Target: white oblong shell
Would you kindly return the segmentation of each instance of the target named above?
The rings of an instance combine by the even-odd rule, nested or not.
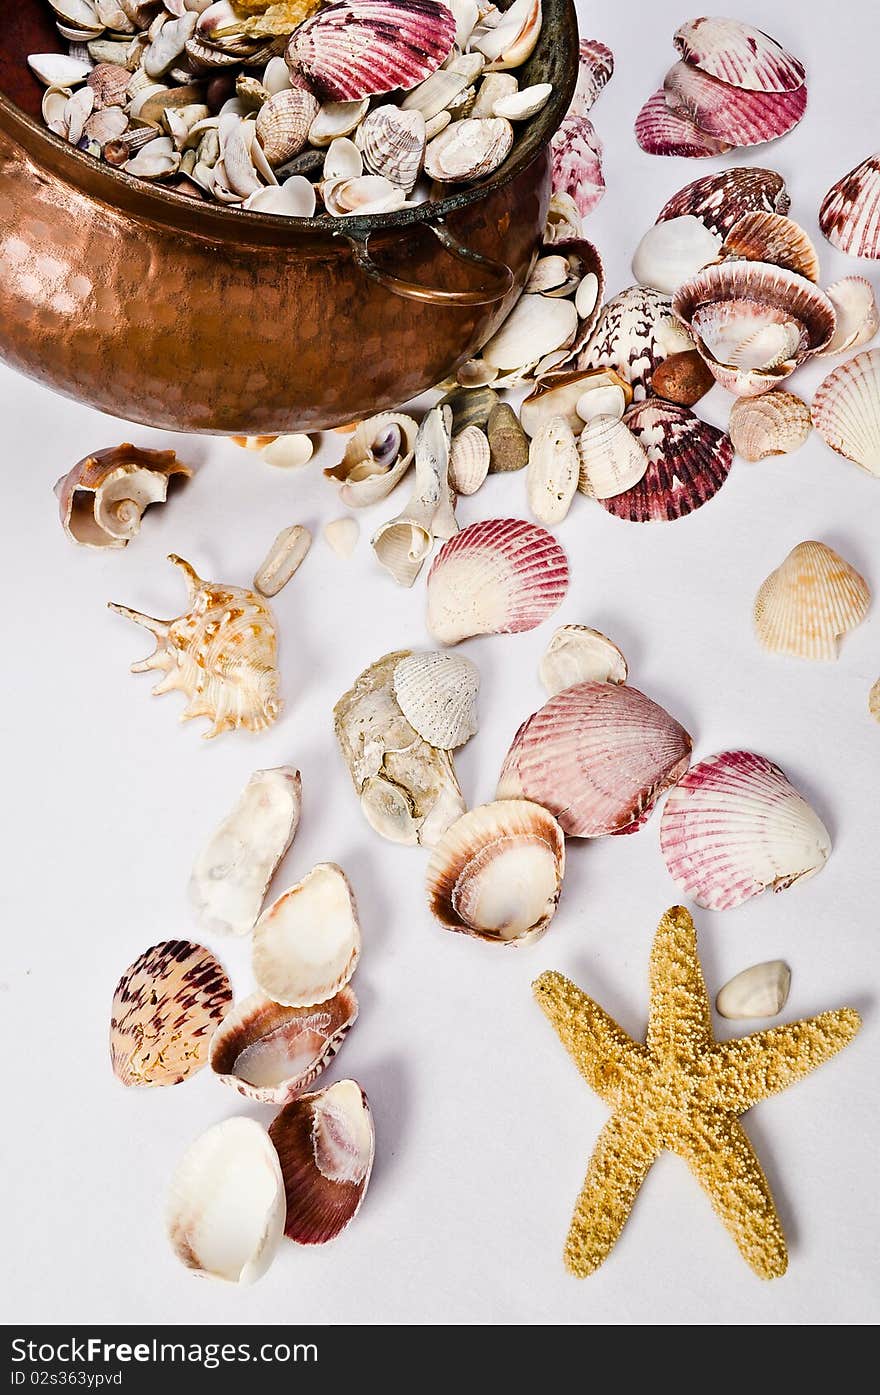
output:
[[[271,598],[283,589],[296,572],[310,549],[312,540],[309,530],[301,525],[292,525],[279,532],[254,578],[254,588],[260,595]]]
[[[753,965],[737,974],[720,989],[716,998],[716,1011],[727,1020],[743,1020],[772,1017],[781,1012],[788,998],[791,980],[791,971],[784,961],[776,960]]]
[[[250,1284],[267,1271],[283,1235],[285,1220],[285,1191],[277,1153],[264,1128],[252,1118],[232,1117],[214,1125],[193,1142],[183,1156],[173,1176],[166,1212],[166,1229],[175,1254],[188,1269],[232,1283]]]
[[[551,83],[540,83],[498,98],[493,103],[492,115],[513,121],[526,120],[538,113],[546,104],[553,90]]]
[[[832,355],[856,348],[872,339],[880,328],[880,318],[872,284],[865,277],[851,276],[841,279],[827,288],[826,292],[836,311],[836,326],[831,340],[822,352],[823,355]]]
[[[490,467],[491,451],[487,435],[479,426],[472,424],[451,439],[448,476],[450,487],[459,495],[469,496],[475,493],[485,481]]]
[[[308,1088],[339,1050],[358,1013],[357,999],[351,987],[347,985],[323,1004],[299,1008],[286,1007],[257,992],[237,1004],[226,1016],[211,1040],[209,1058],[211,1070],[220,1081],[244,1096],[262,1103],[282,1105]]]
[[[643,446],[622,420],[612,416],[596,416],[586,423],[577,443],[580,466],[579,487],[582,493],[600,499],[612,498],[627,491],[642,479],[648,468],[648,456]]]
[[[586,681],[625,683],[628,675],[627,661],[619,648],[604,634],[588,626],[577,624],[567,624],[557,628],[539,664],[539,679],[550,698],[567,688]]]
[[[576,333],[578,325],[577,311],[571,301],[528,293],[521,296],[510,315],[483,348],[483,359],[500,370],[509,371],[537,361],[545,355],[564,346]]]
[[[403,715],[422,739],[438,749],[452,750],[466,743],[477,732],[476,701],[480,683],[477,667],[464,656],[432,652],[411,654],[398,662],[393,675],[394,693]]]
[[[531,511],[543,524],[550,525],[561,522],[566,516],[578,487],[580,475],[580,463],[574,434],[563,417],[557,416],[552,418],[537,431],[530,444],[526,481],[527,497]]]
[[[254,929],[253,948],[254,977],[260,989],[275,1002],[292,1007],[315,1005],[333,997],[352,977],[360,955],[361,936],[354,894],[344,872],[336,864],[323,863],[317,865],[305,878],[280,896],[260,917]]]
[[[70,88],[86,80],[93,67],[91,60],[82,60],[57,53],[28,55],[27,63],[35,75],[46,87],[63,88]]]
[[[735,450],[743,459],[754,462],[770,456],[790,453],[800,448],[812,430],[810,408],[799,398],[780,389],[759,396],[735,399],[731,408],[728,431]]]
[[[768,889],[780,891],[819,872],[829,857],[832,843],[822,821],[778,767],[763,756],[747,751],[726,751],[702,761],[687,771],[666,802],[660,826],[661,851],[671,876],[700,906],[716,910],[730,909]]]
[[[814,426],[831,449],[875,476],[880,476],[880,350],[874,349],[862,352],[833,370],[820,384],[813,399],[812,416]]]
[[[279,468],[292,469],[300,468],[310,461],[314,453],[314,445],[311,437],[304,433],[296,433],[288,435],[282,435],[269,442],[261,451],[262,458],[269,464]]]
[[[345,516],[328,522],[324,527],[323,532],[324,539],[335,555],[346,561],[353,555],[359,538],[360,528],[356,518]]]
[[[692,215],[683,215],[656,224],[647,231],[639,243],[632,260],[633,277],[640,285],[654,288],[671,296],[680,284],[717,257],[722,240],[718,235],[710,231],[702,221]]]

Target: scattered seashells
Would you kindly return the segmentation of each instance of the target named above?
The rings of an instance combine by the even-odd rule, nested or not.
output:
[[[813,424],[828,446],[875,477],[880,475],[880,350],[875,349],[862,352],[833,370],[820,384],[813,399],[812,410]]]
[[[564,834],[556,819],[539,805],[525,800],[509,799],[483,805],[461,816],[445,833],[431,854],[426,877],[430,911],[444,927],[494,943],[520,945],[534,942],[543,935],[555,913],[561,892],[565,861]]]
[[[867,612],[870,601],[870,588],[857,571],[831,548],[821,542],[807,541],[797,545],[778,568],[770,574],[760,587],[754,607],[754,620],[759,643],[768,651],[813,660],[833,660],[837,658],[839,638],[860,624]]]
[[[357,545],[360,531],[359,525],[356,519],[350,516],[345,516],[328,522],[323,528],[323,537],[335,555],[347,561],[353,554]]]
[[[456,494],[467,496],[474,494],[484,482],[489,471],[491,452],[487,434],[477,425],[470,425],[451,438],[448,472],[448,482]]]
[[[828,355],[836,354],[858,347],[874,338],[880,328],[880,316],[871,283],[864,278],[853,276],[843,278],[827,288],[826,293],[834,306],[836,314],[836,326],[832,339],[821,353]]]
[[[810,408],[799,398],[780,389],[754,398],[737,398],[731,408],[728,430],[735,452],[745,460],[754,462],[772,456],[791,453],[804,444],[812,428]]]
[[[412,463],[418,427],[413,418],[401,413],[381,413],[359,423],[353,432],[340,465],[324,470],[325,476],[341,481],[340,500],[350,507],[364,507],[379,501],[390,493],[404,476]]]
[[[174,1253],[188,1269],[233,1283],[250,1284],[262,1276],[271,1264],[284,1232],[285,1216],[284,1182],[277,1152],[264,1127],[251,1118],[231,1117],[211,1127],[192,1143],[179,1163],[172,1180],[166,1213],[166,1228]]]
[[[188,587],[190,610],[176,620],[161,621],[112,602],[109,608],[150,630],[157,640],[155,652],[131,667],[131,672],[160,671],[165,674],[153,691],[155,696],[180,688],[189,700],[180,720],[206,715],[212,724],[206,738],[241,727],[256,732],[274,723],[283,707],[278,693],[277,642],[274,620],[268,607],[256,593],[242,588],[203,581],[186,561],[172,553],[168,559],[183,572]]]
[[[110,1032],[110,1049],[113,1072],[123,1085],[141,1087],[180,1084],[206,1064],[212,1033],[232,1004],[232,991],[226,973],[211,952],[199,944],[183,940],[163,942],[144,951],[121,976],[113,997]]]
[[[348,983],[356,967],[360,954],[361,937],[354,894],[343,870],[334,864],[323,863],[317,865],[305,878],[284,893],[262,913],[253,929],[253,969],[258,988],[276,1003],[291,1007],[303,1007],[324,1003]]]
[[[577,445],[573,432],[563,417],[552,418],[537,431],[530,444],[528,469],[526,482],[528,503],[533,514],[544,524],[551,525],[561,522],[566,516],[578,487],[580,468]]]
[[[395,697],[403,715],[420,737],[430,745],[441,750],[452,750],[466,743],[477,732],[476,702],[479,686],[479,673],[475,665],[463,656],[430,652],[411,654],[399,660],[394,670],[392,682]]]
[[[193,471],[178,460],[173,450],[162,451],[143,449],[124,443],[119,446],[98,451],[80,460],[55,486],[62,525],[70,540],[85,546],[123,548],[139,532],[143,512],[152,504],[165,502],[169,485],[174,478],[191,478]]]
[[[357,999],[350,986],[346,986],[323,1004],[294,1008],[279,1004],[260,993],[254,993],[230,1011],[212,1038],[209,1057],[211,1069],[220,1080],[246,1097],[267,1104],[284,1105],[308,1088],[338,1052],[358,1013]]]
[[[692,337],[673,312],[673,301],[657,290],[633,285],[605,304],[590,339],[578,358],[577,367],[581,369],[612,368],[632,387],[634,400],[638,401],[648,396],[653,370],[669,355],[695,348]]]
[[[720,989],[717,995],[715,1004],[718,1014],[729,1020],[743,1020],[772,1017],[781,1012],[788,998],[791,980],[791,970],[782,960],[776,960],[755,964],[737,974]]]
[[[880,151],[868,157],[833,185],[825,196],[819,211],[819,224],[824,235],[832,244],[850,255],[875,259],[880,258]]]
[[[720,236],[709,231],[701,220],[689,213],[657,223],[643,236],[633,256],[632,267],[633,276],[638,283],[672,295],[680,284],[717,257],[721,243]]]
[[[279,532],[254,578],[254,588],[263,597],[270,598],[279,593],[295,574],[310,549],[312,540],[309,530],[301,525],[292,525]]]
[[[518,519],[494,519],[476,522],[446,542],[434,562],[427,581],[427,627],[432,636],[443,644],[454,644],[472,635],[512,633],[535,628],[559,606],[568,587],[568,562],[564,550],[545,529]]]
[[[582,493],[601,500],[608,499],[629,490],[642,479],[648,468],[648,457],[643,447],[624,422],[616,417],[599,415],[587,421],[576,443],[580,469],[578,487]]]
[[[619,517],[633,522],[670,521],[687,515],[703,505],[717,493],[727,478],[733,462],[732,444],[728,435],[695,416],[688,408],[654,397],[631,406],[622,421],[644,449],[649,465],[639,482],[623,493],[601,500],[605,508]]]
[[[731,148],[729,144],[700,129],[684,111],[672,108],[667,101],[665,90],[661,88],[648,99],[637,114],[634,128],[638,146],[648,154],[697,158],[711,157],[723,154]]]
[[[816,814],[777,766],[760,754],[734,749],[703,760],[686,772],[667,800],[660,824],[661,851],[672,878],[698,905],[716,910],[727,910],[768,889],[781,891],[821,870],[832,850],[828,833]]]
[[[714,377],[698,351],[694,349],[671,355],[656,366],[652,376],[652,392],[658,396],[679,405],[693,407],[714,385]]]
[[[354,1080],[341,1080],[313,1094],[303,1095],[287,1104],[269,1126],[269,1136],[278,1156],[286,1195],[285,1235],[298,1244],[323,1244],[335,1238],[353,1219],[362,1203],[369,1181],[375,1146],[373,1122],[366,1095]]]
[[[489,473],[504,473],[515,472],[526,467],[529,457],[528,439],[513,408],[506,402],[500,402],[493,408],[488,420],[486,431],[490,452]]]
[[[453,45],[456,24],[448,8],[432,0],[338,0],[295,29],[285,57],[292,74],[302,73],[323,98],[338,101],[357,100],[415,86],[441,65]]]
[[[817,251],[805,230],[790,218],[773,212],[753,211],[743,215],[728,232],[721,251],[724,258],[739,258],[772,264],[793,271],[815,283],[819,281],[820,269]]]
[[[430,141],[425,148],[424,169],[429,178],[443,182],[464,182],[486,177],[500,166],[510,152],[515,137],[511,123],[501,117],[481,118],[469,117],[461,120],[454,121]]]
[[[243,935],[252,930],[258,918],[267,888],[281,860],[293,841],[299,822],[302,802],[300,773],[290,766],[254,772],[234,808],[215,831],[194,866],[189,885],[189,899],[199,926],[207,933]]]
[[[607,636],[588,626],[577,624],[567,624],[557,628],[540,662],[538,677],[550,698],[565,689],[587,681],[618,683],[625,683],[628,675],[628,667],[622,652]]]
[[[700,178],[687,185],[668,200],[658,216],[657,222],[690,214],[698,218],[712,232],[724,237],[745,213],[763,211],[786,214],[790,206],[790,199],[782,176],[774,171],[756,167],[731,167]]]
[[[803,64],[766,33],[739,20],[701,17],[681,25],[674,35],[673,41],[676,48],[686,62],[735,87],[750,91],[770,93],[795,91],[804,84],[806,75]]]

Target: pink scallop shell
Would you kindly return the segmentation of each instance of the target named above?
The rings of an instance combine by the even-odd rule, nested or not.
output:
[[[760,211],[787,214],[791,202],[782,176],[774,171],[755,167],[733,167],[704,176],[688,184],[669,199],[658,216],[657,223],[689,214],[696,217],[710,230],[724,237],[745,213]]]
[[[828,241],[849,255],[880,260],[880,151],[863,161],[833,185],[824,198],[819,213],[820,228]]]
[[[636,118],[634,128],[637,141],[642,150],[653,155],[701,158],[716,156],[726,152],[731,146],[701,130],[681,111],[674,110],[667,104],[665,91],[661,89],[652,95],[640,110]]]
[[[712,756],[689,769],[667,799],[660,825],[661,851],[671,876],[700,906],[716,910],[730,909],[767,889],[782,890],[820,870],[830,853],[830,838],[819,818],[778,767],[762,755],[734,749]]]
[[[584,115],[568,114],[552,138],[552,188],[554,193],[566,193],[573,198],[582,217],[587,217],[599,203],[605,192],[605,183],[602,165],[602,147],[600,139],[588,117]]]
[[[762,93],[777,93],[797,90],[804,84],[806,75],[803,64],[773,38],[759,29],[736,19],[712,17],[699,17],[680,26],[673,39],[676,49],[687,63],[736,88]]]
[[[286,61],[293,72],[304,73],[321,97],[337,101],[354,100],[417,86],[441,65],[452,49],[456,25],[450,9],[434,0],[340,0],[323,8],[294,31],[287,50]]]
[[[567,115],[586,116],[614,72],[614,57],[610,49],[598,40],[587,39],[581,41],[579,48],[579,69],[576,87]]]
[[[703,132],[732,146],[747,146],[763,143],[780,137],[797,125],[803,116],[807,106],[807,88],[803,86],[792,92],[774,93],[752,92],[733,87],[684,62],[678,62],[670,69],[663,82],[667,101],[677,112],[683,112]]]
[[[625,423],[644,447],[649,459],[648,470],[637,484],[618,496],[600,501],[609,513],[632,522],[668,521],[686,516],[711,499],[725,483],[733,462],[733,447],[728,435],[697,417],[689,408],[656,398],[650,398],[631,407],[624,416]]]
[[[554,814],[568,835],[589,837],[634,830],[664,790],[675,784],[687,768],[691,750],[691,737],[664,709],[631,686],[587,681],[564,690],[552,698],[520,727],[505,759],[498,786],[497,798],[523,797],[534,800]]]

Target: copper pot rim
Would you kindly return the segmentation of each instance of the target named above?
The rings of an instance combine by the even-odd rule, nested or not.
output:
[[[51,155],[51,162],[66,174],[80,171],[83,179],[69,181],[92,186],[111,208],[125,204],[145,218],[181,229],[223,235],[237,226],[242,233],[253,232],[261,242],[288,243],[302,233],[363,241],[371,235],[442,221],[513,182],[545,149],[563,121],[574,93],[579,65],[578,26],[574,0],[543,0],[544,28],[532,62],[541,55],[546,42],[555,44],[551,58],[561,59],[559,69],[562,80],[554,83],[553,93],[537,119],[539,135],[535,142],[522,141],[498,172],[469,187],[437,201],[427,200],[408,209],[382,214],[349,216],[341,219],[287,217],[198,201],[123,172],[74,147],[31,117],[0,91],[0,117],[26,135],[38,151],[42,147]],[[123,199],[113,199],[114,189],[127,196]]]

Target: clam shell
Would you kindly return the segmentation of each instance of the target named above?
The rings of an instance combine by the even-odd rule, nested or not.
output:
[[[292,433],[275,437],[265,443],[261,450],[263,460],[274,467],[285,469],[299,469],[310,461],[314,453],[314,443],[307,433]]]
[[[267,186],[249,195],[242,205],[244,209],[289,217],[313,217],[316,209],[316,198],[314,188],[308,180],[301,176],[292,176],[279,186]]]
[[[579,67],[577,81],[568,114],[587,116],[599,95],[614,73],[614,57],[610,49],[598,40],[592,39],[583,39],[579,45]]]
[[[618,683],[626,683],[628,668],[624,655],[610,639],[599,631],[587,626],[578,624],[567,624],[557,628],[539,664],[539,678],[549,697],[553,697],[565,689],[587,681]]]
[[[501,118],[470,118],[453,122],[426,145],[424,160],[424,169],[429,178],[443,182],[465,182],[486,177],[500,166],[511,150],[513,143],[513,128],[509,122]]]
[[[777,93],[752,92],[732,87],[689,64],[682,62],[673,65],[663,81],[667,102],[694,122],[702,132],[731,146],[741,147],[764,143],[779,138],[797,125],[805,113],[807,102],[807,90],[805,85],[794,91]]]
[[[372,173],[383,176],[408,193],[414,186],[421,170],[426,145],[425,118],[419,110],[409,111],[387,104],[375,108],[364,121],[359,132],[360,146],[366,167]]]
[[[526,120],[537,114],[546,104],[553,91],[552,83],[541,83],[522,89],[515,93],[495,99],[492,114],[497,117],[502,117],[511,121]]]
[[[82,60],[58,53],[30,54],[27,59],[28,65],[37,78],[47,87],[64,88],[71,88],[87,80],[93,66],[91,60]]]
[[[354,1080],[341,1080],[316,1093],[301,1096],[287,1104],[271,1123],[268,1133],[277,1153],[286,1194],[285,1235],[298,1244],[323,1244],[335,1238],[350,1223],[361,1206],[368,1184],[374,1156],[374,1127],[366,1095]]]
[[[567,834],[586,838],[623,831],[649,811],[661,793],[679,780],[689,764],[691,738],[667,712],[636,689],[624,684],[586,681],[562,690],[526,721],[517,733],[502,769],[496,797],[533,799],[554,814]]]
[[[474,494],[484,482],[489,471],[491,452],[487,436],[481,428],[475,425],[470,425],[453,437],[451,441],[448,478],[450,487],[458,494],[468,496]]]
[[[557,242],[581,238],[583,233],[582,219],[574,199],[568,194],[560,192],[553,192],[548,206],[543,238],[544,247],[550,247]]]
[[[343,870],[334,864],[323,863],[317,865],[303,880],[286,891],[261,915],[254,928],[253,945],[253,971],[258,987],[275,1002],[289,1007],[300,1007],[323,1003],[334,996],[351,978],[359,960],[361,937],[354,894]]]
[[[191,478],[193,471],[177,459],[175,452],[143,449],[124,443],[119,446],[98,451],[81,459],[55,486],[62,526],[71,541],[92,548],[123,548],[138,533],[143,513],[152,504],[165,502],[170,482],[176,477]]]
[[[778,767],[762,755],[734,749],[703,760],[687,771],[666,802],[660,826],[661,851],[672,878],[698,905],[715,910],[730,909],[767,889],[782,890],[817,873],[824,865],[832,849],[828,833],[815,813]]]
[[[740,258],[777,265],[798,273],[813,282],[818,282],[820,273],[818,254],[808,234],[790,218],[772,212],[758,211],[744,214],[727,233],[721,252],[723,257]]]
[[[126,67],[111,63],[98,63],[90,72],[87,79],[87,85],[94,93],[96,110],[115,106],[124,107],[128,94],[128,86],[132,75]]]
[[[497,100],[514,95],[518,90],[518,82],[516,77],[507,72],[490,72],[485,74],[478,88],[474,105],[470,113],[471,117],[490,117],[494,115],[494,107]]]
[[[609,512],[633,522],[668,521],[683,517],[700,507],[716,494],[726,479],[732,465],[733,453],[730,438],[724,433],[695,416],[688,408],[655,398],[629,408],[623,420],[647,453],[648,467],[640,481],[625,493],[600,501]]]
[[[632,387],[634,400],[639,401],[648,395],[653,371],[667,356],[694,348],[694,340],[673,313],[673,301],[659,291],[639,286],[632,286],[623,291],[605,305],[588,342],[578,357],[577,366],[582,369],[612,368]]]
[[[482,805],[465,814],[450,826],[432,853],[427,872],[428,901],[431,912],[443,927],[479,938],[491,943],[521,945],[534,942],[545,932],[556,911],[564,874],[565,854],[563,829],[543,807],[525,800],[510,799]]]
[[[422,83],[408,93],[401,104],[401,110],[415,110],[421,113],[425,122],[434,118],[453,103],[475,80],[482,70],[483,60],[480,54],[467,54],[447,62],[446,66],[435,71]],[[491,116],[492,111],[483,111],[480,115]]]
[[[526,485],[529,506],[535,517],[548,526],[561,522],[566,516],[578,487],[580,468],[577,444],[572,430],[564,418],[556,416],[552,418],[536,431],[530,445]]]
[[[578,320],[576,308],[570,301],[541,295],[525,294],[518,300],[511,313],[483,348],[483,360],[502,371],[516,369],[533,362],[563,345],[577,332]]]
[[[563,121],[551,140],[552,164],[552,192],[566,194],[572,198],[581,217],[587,217],[600,202],[605,190],[605,183],[602,165],[602,144],[588,116],[570,113]]]
[[[357,519],[350,516],[344,516],[327,522],[323,529],[323,536],[325,541],[335,555],[344,560],[349,559],[355,551],[359,537],[360,527]]]
[[[308,529],[300,525],[293,525],[279,532],[254,578],[254,588],[263,597],[273,597],[283,589],[296,572],[310,549],[312,538]]]
[[[499,17],[490,10],[487,23],[479,22],[470,38],[470,48],[482,52],[494,69],[506,69],[518,67],[532,54],[540,35],[542,24],[542,9],[541,0],[513,0],[512,4]]]
[[[207,1064],[210,1038],[232,1003],[232,991],[226,973],[212,953],[200,945],[184,940],[163,942],[144,951],[124,972],[115,990],[112,1007],[110,1033],[111,1064],[116,1077],[126,1086],[144,1087],[179,1084]]]
[[[664,156],[681,156],[693,158],[713,157],[725,153],[732,146],[700,129],[682,110],[673,110],[667,102],[665,91],[661,89],[651,96],[637,114],[634,128],[637,142],[641,149],[649,154]]]
[[[271,1264],[284,1232],[285,1216],[284,1182],[276,1150],[262,1125],[250,1118],[232,1117],[212,1126],[191,1144],[175,1169],[166,1209],[166,1229],[174,1252],[187,1269],[233,1283],[250,1284],[262,1276]]]
[[[682,215],[675,218],[656,223],[642,238],[633,256],[632,267],[633,276],[640,285],[651,287],[669,295],[673,294],[680,284],[716,258],[721,244],[720,236],[709,231],[701,221],[692,215]]]
[[[535,628],[561,604],[568,586],[569,569],[566,554],[558,542],[545,529],[518,519],[491,519],[474,523],[446,542],[432,565],[427,582],[427,627],[432,636],[443,644],[454,644],[472,635],[514,633]]]
[[[774,171],[756,167],[732,167],[702,177],[688,184],[669,199],[658,216],[658,222],[688,214],[698,217],[709,230],[724,237],[744,214],[753,211],[764,211],[786,214],[790,206],[790,200],[782,176]]]
[[[870,604],[870,589],[859,573],[832,549],[821,542],[807,541],[797,545],[778,568],[770,574],[759,589],[754,608],[754,621],[759,642],[767,651],[816,660],[837,659],[838,639],[862,622]]]
[[[288,88],[272,96],[265,102],[257,113],[255,130],[269,164],[274,168],[299,154],[307,144],[310,129],[319,111],[319,103],[312,93],[298,88]]]
[[[729,1020],[743,1020],[772,1017],[782,1011],[789,994],[791,978],[791,971],[783,961],[777,960],[753,965],[737,974],[722,987],[717,995],[715,1006],[719,1015]]]
[[[529,457],[528,439],[525,434],[514,410],[508,402],[501,402],[492,409],[487,426],[487,437],[490,450],[490,473],[503,473],[514,472],[526,467]]]
[[[619,391],[627,405],[632,399],[632,387],[611,368],[598,368],[571,372],[553,373],[539,380],[531,394],[523,401],[520,411],[520,421],[527,435],[534,436],[548,421],[557,416],[561,417],[574,432],[580,432],[582,423],[578,408],[588,394],[609,389]]]
[[[383,176],[373,175],[362,175],[351,178],[336,179],[322,184],[321,191],[327,212],[337,217],[373,214],[394,211],[404,206],[407,194]]]
[[[829,355],[843,352],[869,342],[880,328],[880,316],[871,283],[864,278],[853,276],[843,278],[825,289],[836,311],[836,325],[833,337],[822,352]]]
[[[785,391],[777,390],[752,398],[737,399],[732,405],[728,429],[735,452],[747,461],[758,461],[769,456],[791,453],[803,445],[812,428],[810,409],[801,399]]]
[[[804,84],[806,75],[803,64],[773,38],[755,27],[735,19],[702,17],[682,24],[675,33],[673,40],[676,49],[687,63],[736,88],[761,93],[783,93],[796,90]]]
[[[345,986],[333,997],[321,1005],[296,1008],[281,1005],[260,993],[253,993],[229,1012],[211,1041],[210,1067],[220,1080],[246,1097],[267,1104],[284,1105],[308,1088],[338,1052],[358,1013],[357,999],[350,986]]]
[[[285,56],[292,71],[302,73],[322,97],[338,101],[354,100],[416,86],[437,69],[449,53],[455,38],[455,21],[449,9],[434,0],[338,0],[295,28]]]
[[[393,685],[395,697],[403,715],[422,739],[432,746],[444,750],[452,750],[466,743],[477,732],[476,701],[480,682],[477,667],[464,656],[431,652],[411,654],[399,660],[394,670]]]
[[[833,185],[825,196],[819,211],[819,224],[824,235],[832,244],[850,255],[875,259],[880,258],[880,151],[867,158]]]
[[[648,457],[644,448],[624,422],[616,417],[599,415],[587,422],[577,441],[577,450],[580,468],[578,487],[582,493],[603,500],[628,491],[642,479],[648,468]]]
[[[309,130],[308,137],[311,144],[318,147],[325,147],[330,145],[334,139],[350,135],[360,124],[366,115],[369,107],[369,98],[356,100],[324,103],[320,108]]]
[[[813,399],[812,410],[813,424],[827,445],[871,474],[880,477],[880,349],[865,350],[833,370],[820,384]]]
[[[341,481],[340,500],[349,507],[363,507],[377,502],[386,497],[404,477],[412,463],[418,427],[414,419],[402,413],[381,413],[359,423],[349,441],[340,465],[324,470],[325,476]]]
[[[690,407],[696,404],[714,385],[714,377],[697,350],[688,350],[670,356],[656,367],[652,376],[652,390],[658,396],[677,404]]]

